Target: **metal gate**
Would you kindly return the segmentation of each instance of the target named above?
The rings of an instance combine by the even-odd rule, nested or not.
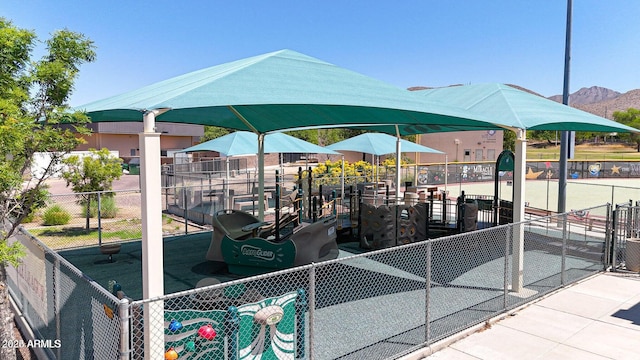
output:
[[[623,271],[640,272],[640,202],[637,201],[634,206],[632,203],[616,205],[613,215],[613,228],[612,241],[608,249],[608,258],[614,271]]]

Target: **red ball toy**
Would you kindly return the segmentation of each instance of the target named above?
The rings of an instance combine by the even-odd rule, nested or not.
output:
[[[216,336],[217,335],[215,330],[210,323],[209,325],[204,325],[199,328],[198,333],[199,336],[209,341],[213,340]]]

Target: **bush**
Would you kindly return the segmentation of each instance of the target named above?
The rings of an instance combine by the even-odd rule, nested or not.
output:
[[[330,185],[334,185],[339,184],[342,173],[342,159],[334,162],[328,160],[323,163],[319,163],[312,171],[315,184]],[[345,184],[352,184],[357,182],[356,177],[371,177],[373,173],[373,166],[367,162],[363,161],[359,161],[351,164],[347,161],[344,162],[345,172]]]
[[[64,225],[69,223],[71,219],[71,216],[68,211],[67,211],[59,205],[55,204],[57,205],[53,205],[46,209],[43,215],[44,225],[50,226],[53,225]]]
[[[101,210],[100,212],[101,218],[115,218],[117,214],[118,209],[115,202],[115,198],[112,196],[102,196],[100,201],[101,205]],[[98,206],[97,199],[92,199],[89,211],[91,219],[97,217],[98,210]]]
[[[34,221],[35,216],[35,212],[33,211],[31,211],[23,220],[24,223],[30,223]]]

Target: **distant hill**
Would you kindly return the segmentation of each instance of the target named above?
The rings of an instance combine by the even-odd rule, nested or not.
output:
[[[625,111],[631,108],[640,109],[640,88],[635,90],[632,90],[612,99],[587,104],[575,105],[575,107],[587,112],[609,119],[613,119],[613,113],[616,111]]]
[[[570,95],[570,105],[582,110],[608,119],[613,119],[613,113],[616,111],[625,111],[631,108],[640,109],[640,89],[631,90],[625,93],[620,93],[611,89],[595,86],[588,88],[583,88]],[[548,99],[561,102],[562,95],[554,95]]]
[[[607,88],[597,86],[593,86],[588,88],[582,88],[575,92],[569,95],[569,103],[571,106],[575,106],[595,103],[604,101],[613,100],[622,94],[618,92]],[[562,102],[562,95],[555,95],[548,98],[557,102]]]

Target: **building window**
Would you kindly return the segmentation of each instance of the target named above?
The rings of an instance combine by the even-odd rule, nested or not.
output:
[[[496,153],[495,149],[487,149],[487,160],[493,161],[496,160],[495,151]]]
[[[130,156],[135,156],[136,154],[136,149],[130,149]]]
[[[471,160],[471,150],[469,149],[465,149],[464,152],[464,157],[463,161],[466,162],[470,162]]]

